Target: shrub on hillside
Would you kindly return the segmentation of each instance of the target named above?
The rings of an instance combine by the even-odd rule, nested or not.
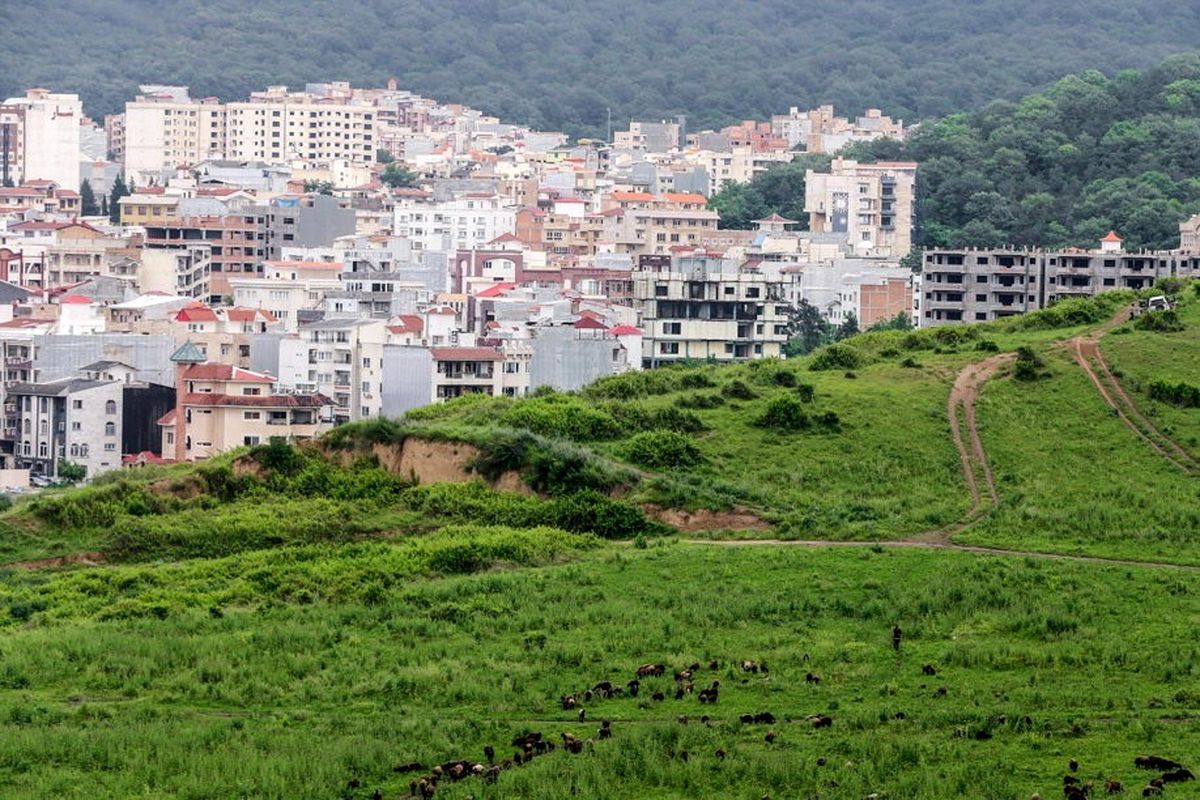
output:
[[[1010,331],[1042,330],[1083,325],[1097,324],[1110,318],[1116,309],[1131,302],[1135,297],[1134,293],[1127,291],[1103,292],[1093,297],[1061,300],[1046,308],[1015,317],[1007,323],[1006,329]]]
[[[1150,384],[1148,392],[1151,399],[1184,408],[1200,408],[1200,387],[1181,382],[1174,384],[1159,380]]]
[[[909,369],[919,369],[921,365],[912,357],[906,357],[900,364],[901,367]]]
[[[705,430],[705,425],[697,415],[674,406],[652,409],[640,404],[631,402],[611,402],[602,407],[614,418],[622,431],[628,433],[658,429],[671,430],[682,433],[695,433]]]
[[[849,370],[858,369],[866,365],[867,361],[866,356],[855,347],[845,344],[833,344],[818,351],[809,365],[809,369],[813,371],[840,370]]]
[[[721,388],[721,394],[729,399],[748,400],[755,399],[757,395],[746,382],[740,379],[733,379]]]
[[[1150,311],[1142,314],[1133,322],[1135,329],[1163,333],[1179,332],[1186,329],[1186,325],[1179,317],[1174,308],[1158,311]]]
[[[631,462],[647,468],[661,468],[684,469],[694,467],[703,461],[703,456],[688,437],[673,431],[655,430],[638,433],[630,438],[621,449],[624,457]]]
[[[767,403],[766,407],[754,423],[758,427],[779,431],[791,432],[805,430],[811,426],[811,421],[799,398],[786,395],[774,398]]]
[[[1014,370],[1014,378],[1023,381],[1031,381],[1036,380],[1041,376],[1039,370],[1045,364],[1029,346],[1020,346],[1017,351],[1017,357]]]
[[[1000,348],[999,348],[998,344],[990,340],[981,340],[976,345],[975,350],[983,352],[998,352]]]
[[[715,393],[693,393],[678,397],[675,402],[676,407],[687,409],[710,409],[718,407],[724,404],[725,400],[721,394]]]
[[[796,396],[802,403],[812,403],[815,398],[815,390],[814,385],[803,383],[796,385]]]
[[[502,418],[505,424],[541,435],[580,441],[591,441],[612,438],[621,434],[621,427],[611,415],[586,403],[577,397],[557,394],[534,398],[529,398],[513,406]]]

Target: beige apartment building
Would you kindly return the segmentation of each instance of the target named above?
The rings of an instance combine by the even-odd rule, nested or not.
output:
[[[274,377],[228,365],[205,363],[204,356],[189,342],[180,347],[171,358],[176,365],[176,407],[159,420],[164,458],[174,456],[175,461],[203,460],[228,450],[267,442],[275,438],[297,441],[309,440],[332,427],[329,399],[319,394],[274,394]]]
[[[883,162],[867,164],[840,158],[833,159],[829,173],[818,173],[809,169],[806,174],[805,210],[809,215],[809,228],[814,233],[845,234],[851,254],[858,256],[876,256],[903,258],[911,251],[915,203],[915,185],[917,164],[913,162]]]
[[[613,252],[637,255],[666,255],[674,248],[698,245],[702,239],[716,231],[719,217],[718,212],[707,210],[707,200],[703,195],[686,193],[668,193],[657,195],[639,192],[612,192],[602,203],[605,229],[600,242]]]
[[[375,110],[372,106],[342,98],[317,97],[303,92],[288,92],[285,86],[272,86],[242,102],[222,103],[215,98],[191,99],[185,87],[142,87],[148,91],[126,106],[123,128],[126,179],[144,185],[181,165],[191,166],[210,159],[252,160],[278,163],[282,162],[374,164],[377,144]]]

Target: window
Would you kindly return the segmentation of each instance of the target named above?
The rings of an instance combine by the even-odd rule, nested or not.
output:
[[[757,287],[748,287],[746,291],[746,298],[756,298],[760,297],[760,289]]]
[[[243,444],[249,446],[258,445],[260,442],[260,436],[244,436],[243,439]]]
[[[244,411],[243,414],[243,420],[257,420],[261,419],[261,412],[255,411]]]
[[[117,403],[113,400],[109,399],[105,404],[105,413],[108,415],[113,415],[117,413]]]
[[[72,409],[79,410],[83,408],[82,400],[78,399],[72,400]]]
[[[105,425],[105,436],[115,436],[116,432],[115,427],[115,423],[111,422],[107,422]]]
[[[664,297],[668,296],[668,289],[667,285],[663,284],[659,284],[655,286],[655,297]]]
[[[262,391],[261,388],[255,387],[243,387],[242,392],[243,396],[256,396],[261,395]]]
[[[104,450],[107,452],[115,452],[116,448],[116,443],[104,443]]]
[[[659,350],[661,354],[670,355],[674,355],[679,353],[679,343],[675,342],[660,342]]]
[[[679,335],[681,332],[681,323],[677,322],[664,322],[662,325],[662,333],[668,335]]]
[[[73,421],[71,427],[72,431],[80,431],[82,426],[81,427],[81,422],[77,421]]]
[[[975,297],[976,302],[986,302],[987,298],[987,294],[976,294]]]

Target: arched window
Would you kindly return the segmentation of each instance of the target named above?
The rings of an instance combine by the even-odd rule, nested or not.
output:
[[[106,402],[105,406],[105,410],[106,414],[111,415],[116,414],[117,410],[117,405],[115,401],[110,399]]]
[[[23,421],[24,433],[27,434],[31,433],[31,420],[27,418]]]
[[[115,423],[111,422],[107,422],[105,425],[105,436],[115,436]]]

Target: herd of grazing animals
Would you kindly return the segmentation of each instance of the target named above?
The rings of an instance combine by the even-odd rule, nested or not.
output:
[[[570,732],[560,732],[561,746],[537,731],[524,732],[512,738],[512,746],[517,749],[511,757],[497,761],[495,748],[490,745],[483,748],[484,761],[457,760],[435,765],[425,774],[410,781],[407,798],[425,800],[434,797],[440,785],[477,777],[487,783],[495,783],[502,772],[530,763],[536,758],[554,752],[559,746],[569,754],[580,754],[595,747],[596,740],[608,740],[614,737],[612,720],[602,719],[594,737],[582,738]],[[576,712],[580,723],[586,720],[586,705],[623,696],[638,698],[644,680],[663,677],[668,673],[666,664],[648,663],[636,668],[633,678],[622,686],[610,680],[602,680],[581,691],[560,697],[561,709]],[[1142,791],[1143,798],[1161,796],[1169,784],[1193,780],[1195,776],[1180,763],[1157,756],[1139,756],[1133,762],[1138,769],[1158,771],[1161,775],[1149,781]],[[715,705],[720,698],[720,681],[714,678],[706,688],[696,689],[694,680],[703,669],[698,661],[673,673],[676,701],[695,693],[700,705]],[[1077,759],[1070,759],[1062,788],[1065,800],[1088,800],[1097,784],[1075,777],[1080,768]],[[769,711],[740,714],[737,718],[742,725],[776,725],[776,717]],[[770,675],[766,663],[744,660],[737,665],[746,675]],[[815,729],[832,727],[834,721],[831,716],[819,713],[801,717]],[[1109,778],[1100,783],[1105,793],[1112,796],[1126,791],[1120,780]],[[396,766],[393,771],[398,774],[424,772],[426,768],[417,761]],[[347,784],[346,800],[355,800],[354,791],[363,785],[356,777]],[[774,745],[780,734],[771,728],[762,738],[767,745]],[[822,677],[809,671],[804,678],[806,684],[819,686]],[[924,664],[920,670],[924,676],[936,676],[937,670],[932,664]],[[653,703],[665,702],[666,693],[655,690],[650,697]],[[673,756],[686,763],[692,757],[687,750],[681,750]],[[892,646],[898,650],[901,634],[897,626],[893,631]],[[713,756],[723,762],[730,754],[718,748]],[[720,671],[720,663],[714,660],[707,664],[709,671]],[[374,789],[371,800],[383,800],[382,790]],[[934,692],[935,697],[945,696],[948,690],[943,685]],[[679,715],[676,722],[688,725],[688,715]],[[710,725],[711,718],[706,715],[698,719],[704,726]],[[816,761],[817,767],[824,767],[828,759],[820,756]],[[896,712],[894,719],[906,719],[904,712]],[[1042,800],[1040,794],[1033,794],[1029,800]],[[975,739],[992,738],[976,732]]]

